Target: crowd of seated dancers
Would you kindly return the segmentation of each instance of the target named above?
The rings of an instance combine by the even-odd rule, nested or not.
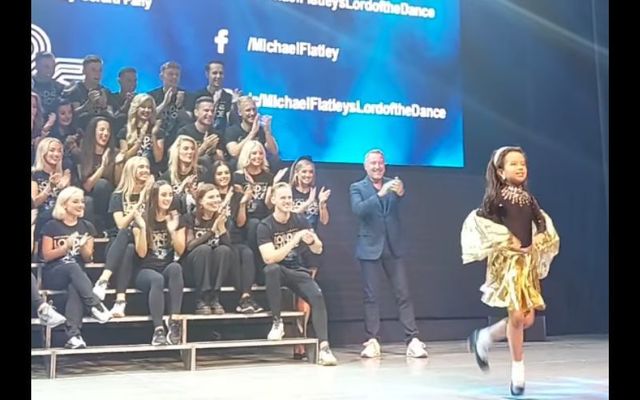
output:
[[[84,80],[65,86],[54,80],[55,58],[50,52],[36,55],[31,97],[32,147],[32,245],[42,267],[42,288],[68,291],[63,314],[41,298],[36,280],[32,274],[32,306],[43,323],[52,327],[65,323],[68,348],[83,348],[87,345],[81,335],[82,317],[89,314],[102,323],[126,316],[127,288],[134,287],[146,295],[153,326],[151,345],[178,344],[181,339],[180,325],[172,316],[183,313],[220,314],[227,312],[220,301],[220,289],[230,278],[239,296],[234,312],[251,313],[265,311],[251,294],[258,275],[264,274],[268,307],[274,317],[268,340],[281,340],[284,334],[281,312],[280,286],[288,286],[299,296],[298,309],[305,312],[303,334],[310,316],[320,344],[319,364],[334,366],[337,362],[329,347],[326,310],[322,293],[314,278],[322,259],[322,243],[317,234],[318,224],[328,224],[330,190],[316,186],[315,166],[309,157],[302,157],[286,168],[278,155],[278,146],[269,116],[260,116],[253,98],[223,88],[224,64],[214,60],[204,67],[207,86],[190,94],[180,87],[181,66],[169,61],[159,68],[162,86],[148,93],[136,93],[137,80],[135,68],[122,68],[119,73],[120,92],[113,93],[102,85],[102,59],[88,55],[83,62]],[[93,284],[83,266],[94,259],[94,238],[108,238],[104,270]],[[182,308],[183,288],[194,287],[196,302],[193,311]],[[115,298],[110,310],[104,303],[107,287],[115,289]],[[294,350],[295,358],[305,358],[303,347]],[[166,305],[164,288],[169,290]]]

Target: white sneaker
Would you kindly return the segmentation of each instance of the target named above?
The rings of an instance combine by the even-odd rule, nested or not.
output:
[[[125,315],[126,301],[116,301],[110,311],[112,317],[115,318],[121,318],[125,317]]]
[[[336,358],[331,351],[328,345],[322,348],[321,347],[318,357],[318,364],[325,366],[333,366],[337,365],[337,360]]]
[[[93,289],[93,293],[102,301],[105,299],[108,282],[103,280],[98,280],[95,284]]]
[[[86,348],[87,346],[86,344],[80,335],[79,335],[69,338],[64,347],[68,349],[77,349]]]
[[[109,321],[112,317],[110,312],[109,311],[104,305],[105,304],[100,303],[100,305],[91,308],[91,313],[93,317],[101,323],[105,323]]]
[[[365,347],[359,355],[363,358],[375,358],[381,356],[381,348],[379,343],[376,338],[372,338],[363,344]]]
[[[410,342],[407,347],[406,356],[416,358],[424,358],[428,357],[428,353],[426,349],[426,344],[419,340],[418,338],[414,337]]]
[[[272,327],[268,335],[267,339],[270,340],[281,340],[284,336],[284,325],[282,319],[274,319]]]
[[[53,306],[46,302],[41,305],[37,311],[38,316],[42,324],[43,324],[51,328],[53,328],[66,322],[66,318],[55,310]]]

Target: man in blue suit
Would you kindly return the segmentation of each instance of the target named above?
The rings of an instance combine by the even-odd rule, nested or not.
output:
[[[351,204],[352,210],[358,218],[359,226],[356,255],[361,265],[363,286],[365,319],[365,330],[369,338],[364,344],[365,348],[361,353],[361,357],[368,358],[379,357],[381,353],[378,335],[380,325],[379,306],[376,300],[376,294],[378,287],[378,269],[382,268],[392,285],[399,312],[400,321],[404,328],[407,346],[406,357],[422,358],[427,357],[426,345],[418,339],[418,331],[415,320],[413,306],[409,298],[408,282],[404,265],[401,257],[403,253],[399,209],[400,203],[405,193],[402,181],[396,177],[392,179],[384,176],[385,170],[384,154],[381,150],[375,149],[365,154],[364,165],[367,176],[360,181],[353,183],[350,187]]]

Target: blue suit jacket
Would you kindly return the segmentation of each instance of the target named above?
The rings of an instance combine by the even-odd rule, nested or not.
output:
[[[359,226],[356,250],[356,258],[364,260],[375,260],[380,258],[383,251],[385,236],[388,240],[388,244],[393,254],[400,257],[403,253],[403,244],[401,234],[401,227],[399,215],[399,207],[401,198],[395,192],[390,192],[382,198],[378,197],[376,190],[368,176],[363,179],[350,185],[351,209],[358,218]],[[392,179],[384,176],[383,184]]]

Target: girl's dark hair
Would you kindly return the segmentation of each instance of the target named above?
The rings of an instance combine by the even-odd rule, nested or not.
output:
[[[51,112],[56,113],[56,120],[52,129],[52,134],[59,139],[64,143],[66,137],[70,135],[75,135],[79,133],[82,135],[82,131],[76,127],[76,114],[73,108],[72,104],[68,99],[64,98],[58,98],[56,102],[51,106]],[[70,124],[63,132],[63,128],[60,124],[58,114],[59,108],[67,105],[71,107],[72,119]]]
[[[115,157],[117,152],[115,148],[115,134],[111,130],[112,126],[111,122],[108,118],[101,116],[92,118],[88,125],[82,141],[81,149],[80,178],[83,182],[88,178],[93,171],[93,166],[96,142],[96,131],[98,123],[102,121],[109,123],[110,131],[110,136],[107,144],[107,148],[110,149],[106,175],[109,180],[114,184],[115,176],[114,172],[115,168]]]
[[[481,210],[482,214],[486,216],[494,216],[496,212],[497,201],[496,200],[501,189],[504,184],[504,181],[498,173],[498,170],[504,169],[504,161],[507,154],[511,152],[520,152],[526,160],[526,155],[522,148],[513,146],[505,146],[493,151],[487,166],[485,178],[486,178],[486,184],[485,193],[482,201]]]
[[[146,229],[147,243],[148,248],[152,248],[152,226],[156,225],[156,220],[155,220],[158,209],[159,191],[160,187],[165,185],[172,186],[165,180],[159,180],[154,182],[150,189],[149,194],[146,201],[147,203],[145,209],[146,211],[144,217],[146,225]],[[173,190],[170,191],[173,193]]]
[[[218,188],[218,186],[216,182],[216,174],[219,168],[223,166],[226,166],[229,170],[230,175],[230,180],[228,186],[229,190],[233,188],[233,172],[231,169],[230,165],[226,162],[221,160],[218,160],[213,163],[212,168],[212,175],[213,183],[216,188]]]

